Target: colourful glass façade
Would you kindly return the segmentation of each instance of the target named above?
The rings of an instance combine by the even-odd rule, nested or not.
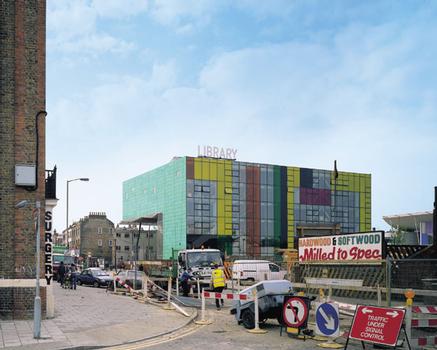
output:
[[[188,247],[204,245],[224,249],[228,255],[268,256],[274,254],[276,248],[294,248],[298,227],[305,227],[338,224],[342,232],[367,231],[371,229],[371,174],[339,172],[335,182],[334,171],[243,162],[232,160],[201,157],[179,157],[160,167],[123,182],[123,219],[129,219],[144,215],[163,213],[163,258],[172,257],[172,249],[179,250]]]

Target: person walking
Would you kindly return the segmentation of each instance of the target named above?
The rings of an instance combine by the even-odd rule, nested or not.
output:
[[[77,279],[76,272],[77,271],[74,262],[72,265],[71,263],[70,270],[71,280],[71,284],[70,288],[76,290]]]
[[[218,264],[214,264],[214,269],[212,272],[211,282],[213,289],[214,293],[222,293],[225,286],[225,278],[224,271],[220,268]],[[215,299],[217,311],[221,309],[220,304],[221,302],[221,306],[223,306],[224,302],[222,298],[220,298],[220,302],[219,301],[218,297]]]
[[[183,296],[184,296],[188,297],[190,289],[189,280],[192,280],[193,278],[191,274],[191,269],[188,269],[184,268],[184,272],[182,274],[180,278],[182,290],[183,290]]]
[[[65,279],[66,269],[63,261],[61,261],[60,264],[58,272],[59,276],[59,281],[61,285],[61,287],[63,287]]]

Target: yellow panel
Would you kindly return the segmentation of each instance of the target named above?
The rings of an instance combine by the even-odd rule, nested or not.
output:
[[[288,189],[292,191],[289,191],[287,194],[287,203],[289,207],[294,203],[294,188],[292,187]]]
[[[222,199],[226,198],[225,197],[224,182],[219,181],[218,183],[217,181],[217,198]]]
[[[365,182],[366,190],[367,192],[371,192],[371,176],[370,174],[365,176]]]
[[[225,178],[225,165],[223,160],[219,160],[217,166],[217,180],[223,182],[224,182]]]
[[[295,167],[287,167],[287,182],[291,182],[291,183],[293,187],[299,187],[300,185],[300,169]],[[289,187],[291,186],[289,185],[288,185]]]
[[[203,159],[202,164],[202,179],[205,180],[209,180],[209,163],[208,159]]]
[[[197,180],[201,180],[202,178],[202,164],[203,159],[195,158],[194,159],[194,179]]]
[[[215,160],[210,160],[210,180],[216,181],[218,177],[217,174],[217,168],[218,170],[217,161]]]
[[[222,217],[218,217],[217,220],[217,234],[220,235],[224,235],[225,233],[225,227],[224,218]]]
[[[224,165],[225,163],[225,170],[231,170],[232,172],[232,161],[230,160],[225,160],[224,163],[225,161]]]
[[[366,188],[365,190],[366,185],[365,182],[365,177],[366,176],[362,175],[360,177],[360,192],[365,192]]]
[[[218,199],[217,202],[217,216],[223,218],[224,218],[225,214],[225,201],[222,199]]]

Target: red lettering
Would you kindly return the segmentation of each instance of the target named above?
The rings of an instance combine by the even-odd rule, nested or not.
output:
[[[379,250],[365,249],[360,249],[357,247],[353,247],[350,251],[350,255],[353,261],[354,260],[369,260],[382,258],[381,257]]]

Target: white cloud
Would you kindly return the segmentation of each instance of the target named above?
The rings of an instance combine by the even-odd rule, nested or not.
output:
[[[131,51],[135,48],[134,44],[115,37],[103,31],[97,30],[99,17],[108,17],[121,18],[139,13],[143,8],[142,3],[133,0],[123,11],[121,2],[113,1],[105,2],[108,5],[104,7],[102,2],[97,0],[92,3],[84,0],[66,0],[62,1],[50,2],[47,11],[47,43],[50,52],[67,54],[76,53],[81,53],[81,56],[86,55],[96,57],[103,53],[125,54]]]
[[[147,11],[148,7],[148,0],[122,0],[124,1],[116,0],[92,0],[92,6],[96,11],[99,16],[107,18],[124,18],[138,15]]]
[[[368,26],[356,25],[348,27],[328,40],[298,41],[247,48],[218,54],[203,66],[196,83],[190,86],[180,86],[176,59],[154,65],[149,77],[123,76],[107,81],[80,95],[60,102],[49,110],[59,118],[49,122],[49,131],[62,136],[57,143],[58,151],[73,145],[80,158],[60,165],[65,173],[89,176],[97,183],[89,203],[90,210],[110,212],[114,221],[121,218],[121,181],[167,162],[174,155],[195,155],[196,144],[213,144],[238,147],[240,160],[331,169],[334,158],[338,160],[340,170],[373,173],[373,222],[378,228],[382,215],[405,211],[427,210],[433,201],[423,193],[433,193],[435,165],[428,161],[435,158],[433,152],[437,147],[435,132],[437,107],[434,81],[420,81],[436,63],[422,59],[434,51],[431,47],[425,53],[423,34],[436,31],[431,27],[415,33],[399,25]],[[158,16],[163,22],[180,24],[178,16],[192,16],[173,4],[176,8],[166,9]],[[420,180],[412,180],[412,171],[421,173]],[[152,9],[166,4],[157,2],[151,5]],[[84,197],[89,192],[80,186]],[[85,137],[83,129],[89,130]]]
[[[180,33],[192,32],[193,28],[207,24],[211,18],[225,3],[213,0],[186,0],[182,1],[176,0],[152,0],[150,3],[150,14],[153,19],[164,25],[177,27]]]

